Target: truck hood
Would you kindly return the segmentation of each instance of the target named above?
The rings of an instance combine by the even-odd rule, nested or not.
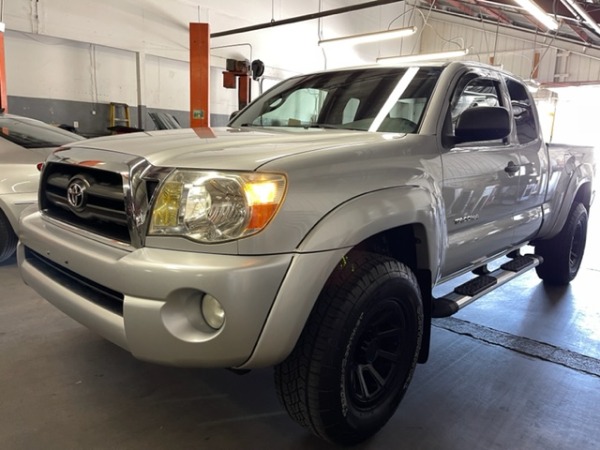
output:
[[[387,139],[385,134],[356,131],[324,129],[282,128],[259,129],[203,128],[156,131],[128,134],[99,138],[78,142],[71,147],[94,149],[141,156],[155,166],[164,167],[195,168],[221,170],[255,170],[269,162],[290,156],[317,150],[361,145],[378,142]]]

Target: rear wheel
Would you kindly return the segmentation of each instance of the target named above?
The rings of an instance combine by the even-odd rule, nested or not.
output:
[[[540,265],[536,267],[537,274],[546,283],[556,285],[565,285],[574,279],[578,272],[583,258],[585,248],[587,231],[588,215],[586,208],[580,203],[576,203],[572,207],[570,214],[563,228],[560,233],[551,239],[538,242],[535,246],[535,252],[544,258],[544,262]]]
[[[366,253],[349,254],[348,260],[332,275],[318,301],[292,354],[275,369],[275,379],[279,398],[292,418],[324,439],[341,444],[353,444],[368,438],[378,431],[394,413],[408,386],[415,368],[423,331],[423,317],[420,291],[414,275],[406,266],[388,257]]]
[[[11,226],[11,225],[3,211],[0,210],[0,262],[4,261],[11,257],[14,253],[16,248],[17,242],[17,237]]]

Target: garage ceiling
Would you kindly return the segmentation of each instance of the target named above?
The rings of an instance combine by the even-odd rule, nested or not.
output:
[[[537,32],[546,33],[547,31],[542,25],[513,0],[418,0],[416,4],[418,8],[471,19],[496,23],[502,26]],[[560,38],[600,49],[600,36],[569,4],[568,0],[534,0],[536,4],[548,14],[554,17],[559,24],[559,28],[551,33]],[[571,0],[588,14],[597,24],[600,20],[600,0]]]

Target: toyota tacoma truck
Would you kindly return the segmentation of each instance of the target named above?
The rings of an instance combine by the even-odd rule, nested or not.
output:
[[[417,364],[427,361],[432,318],[448,316],[533,267],[546,284],[568,284],[577,274],[584,251],[595,167],[592,148],[545,144],[533,99],[523,81],[501,70],[477,63],[457,62],[420,65],[342,69],[293,77],[278,84],[234,116],[228,127],[148,132],[88,140],[60,148],[46,160],[41,176],[38,206],[23,213],[20,223],[18,261],[23,280],[60,310],[142,360],[175,366],[228,368],[239,371],[273,365],[278,396],[291,418],[326,440],[348,445],[371,437],[391,418],[407,389]],[[441,296],[433,292],[460,278],[460,284]]]

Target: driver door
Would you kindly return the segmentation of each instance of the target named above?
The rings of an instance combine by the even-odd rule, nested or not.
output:
[[[485,106],[498,106],[507,108],[508,102],[501,81],[495,73],[470,72],[462,77],[452,95],[444,126],[442,139],[443,195],[445,206],[448,237],[447,252],[442,270],[443,277],[479,266],[484,259],[510,248],[513,238],[513,213],[517,197],[518,183],[512,168],[519,165],[519,152],[509,142],[507,138],[499,140],[458,143],[454,135],[454,130],[461,113],[467,109]]]

